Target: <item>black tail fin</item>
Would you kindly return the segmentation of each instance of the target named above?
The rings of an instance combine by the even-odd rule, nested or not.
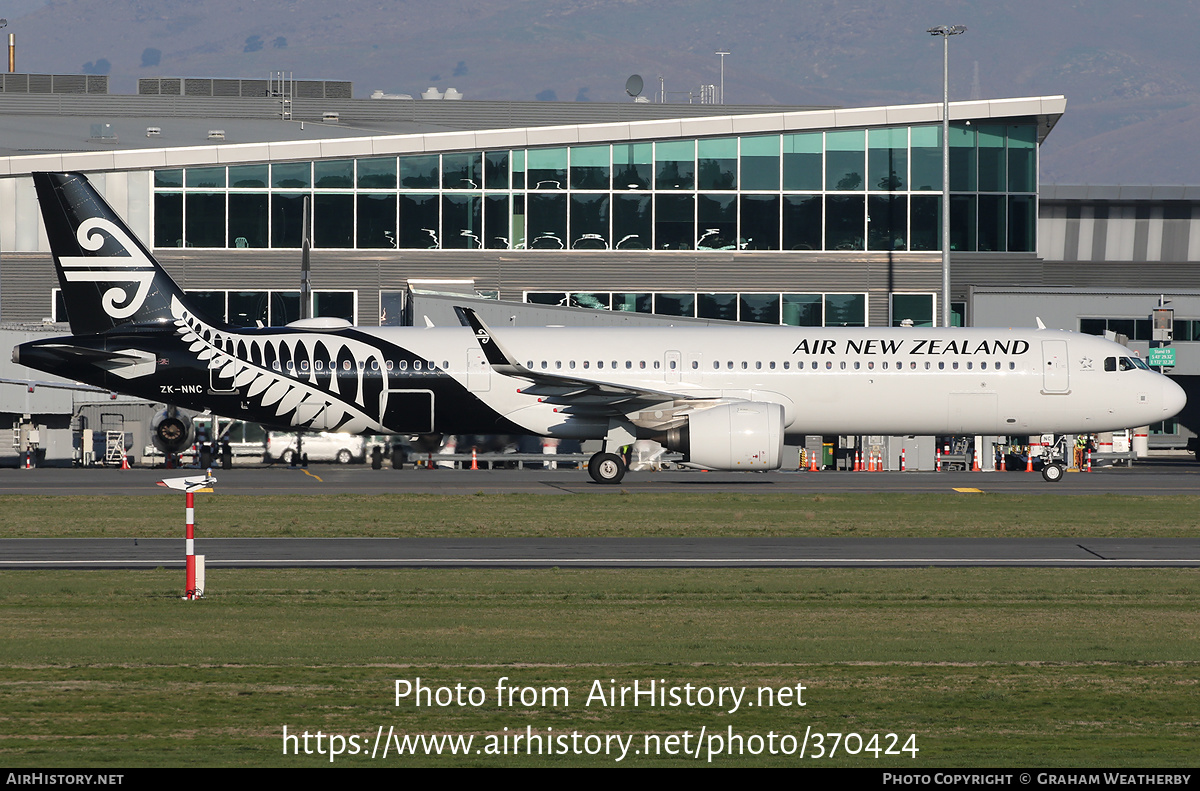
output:
[[[187,306],[183,292],[81,173],[34,173],[33,178],[72,332],[77,335],[100,333],[119,327],[149,324],[171,324],[174,319],[171,309],[173,297]]]

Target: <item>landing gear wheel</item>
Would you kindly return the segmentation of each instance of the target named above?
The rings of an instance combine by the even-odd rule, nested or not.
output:
[[[1042,475],[1045,481],[1053,483],[1059,482],[1064,477],[1064,466],[1056,462],[1044,465],[1042,471]]]
[[[588,471],[593,480],[599,484],[619,484],[623,478],[627,468],[622,457],[616,454],[600,452],[592,456],[588,464]]]

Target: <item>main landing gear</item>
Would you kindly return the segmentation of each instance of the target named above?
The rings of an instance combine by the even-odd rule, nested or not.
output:
[[[627,458],[620,452],[624,448],[630,446],[636,441],[635,429],[630,423],[617,419],[611,419],[605,436],[602,450],[591,457],[588,464],[588,471],[592,479],[598,484],[616,485],[620,483],[628,469]]]
[[[627,471],[627,466],[623,457],[617,454],[605,452],[600,452],[593,455],[588,462],[588,471],[593,480],[599,484],[608,484],[612,485],[619,484]]]

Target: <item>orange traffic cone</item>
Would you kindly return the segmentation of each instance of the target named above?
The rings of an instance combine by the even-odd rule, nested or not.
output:
[[[122,448],[121,459],[121,470],[130,470],[131,468],[128,461],[126,450],[123,446]]]
[[[471,470],[479,470],[477,459],[477,449],[474,445],[472,448],[471,461]]]

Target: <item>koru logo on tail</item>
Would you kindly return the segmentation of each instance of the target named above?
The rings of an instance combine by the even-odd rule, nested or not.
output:
[[[129,318],[141,308],[149,292],[155,273],[155,266],[120,227],[105,218],[92,217],[83,221],[77,229],[76,239],[84,250],[97,251],[103,247],[106,233],[122,247],[126,255],[104,256],[60,256],[59,262],[63,269],[65,280],[69,282],[84,281],[122,284],[105,291],[101,300],[105,313],[115,319]],[[131,295],[129,286],[135,287]]]
[[[489,342],[490,337],[485,329],[481,328],[476,331],[476,337],[481,344],[485,344]]]

